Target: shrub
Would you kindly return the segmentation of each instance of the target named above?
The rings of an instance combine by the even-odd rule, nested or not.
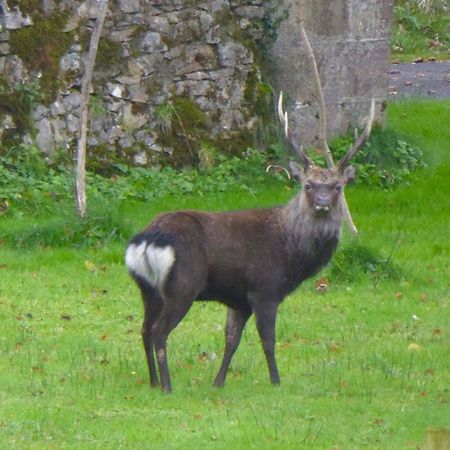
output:
[[[351,163],[357,168],[357,181],[355,182],[373,186],[380,186],[389,189],[396,185],[408,183],[411,175],[414,171],[425,166],[423,158],[423,152],[419,149],[400,137],[395,133],[388,129],[383,130],[379,127],[375,127],[370,138],[363,151],[356,154]],[[338,161],[348,150],[354,142],[354,137],[348,135],[333,140],[330,145],[335,161]],[[325,162],[322,156],[313,154],[312,157],[317,164],[324,166]]]

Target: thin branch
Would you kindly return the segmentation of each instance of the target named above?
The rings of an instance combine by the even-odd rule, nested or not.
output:
[[[86,161],[87,125],[88,113],[88,106],[93,72],[100,36],[107,11],[108,0],[100,0],[98,16],[93,30],[91,36],[88,56],[82,80],[82,85],[80,102],[79,125],[79,134],[77,151],[76,186],[76,205],[78,214],[83,218],[86,216],[87,209],[85,171]]]

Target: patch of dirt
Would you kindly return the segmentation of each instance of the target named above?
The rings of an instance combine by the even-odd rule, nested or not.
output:
[[[389,98],[394,99],[397,97],[420,97],[441,99],[450,98],[450,61],[434,61],[432,62],[419,62],[404,64],[392,64],[388,73],[389,81]]]

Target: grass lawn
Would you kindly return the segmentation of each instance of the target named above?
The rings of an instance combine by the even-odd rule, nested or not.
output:
[[[342,249],[364,246],[390,262],[382,275],[353,268],[345,275],[334,279],[331,267],[321,273],[330,277],[329,292],[317,294],[311,279],[282,303],[277,324],[277,356],[282,382],[278,388],[269,385],[267,368],[253,321],[249,322],[224,389],[215,389],[211,385],[222,355],[225,308],[217,303],[197,303],[170,337],[168,347],[174,392],[170,396],[150,388],[140,335],[142,308],[137,289],[126,272],[123,262],[124,243],[113,242],[103,247],[46,247],[18,248],[5,243],[0,245],[0,448],[9,449],[143,449],[248,448],[289,449],[414,449],[423,447],[425,430],[430,426],[450,427],[450,313],[449,309],[450,137],[450,101],[394,103],[388,108],[388,125],[423,147],[429,166],[415,175],[410,184],[388,191],[360,186],[348,187],[347,197],[360,234],[356,242],[344,233]],[[229,191],[200,199],[193,196],[165,199],[154,204],[123,204],[123,217],[136,232],[157,210],[181,207],[220,209],[268,205],[288,200],[293,194],[280,182],[273,186],[255,186],[255,194],[246,196]],[[0,219],[0,230],[14,225],[9,218]]]

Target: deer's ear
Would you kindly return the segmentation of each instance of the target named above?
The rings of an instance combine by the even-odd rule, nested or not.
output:
[[[295,178],[297,182],[302,183],[303,180],[305,176],[305,171],[302,166],[301,166],[297,163],[293,161],[290,161],[289,164],[290,169],[293,177]]]
[[[356,171],[355,167],[353,166],[349,166],[344,169],[343,174],[345,184],[347,184],[351,183],[355,179]]]

